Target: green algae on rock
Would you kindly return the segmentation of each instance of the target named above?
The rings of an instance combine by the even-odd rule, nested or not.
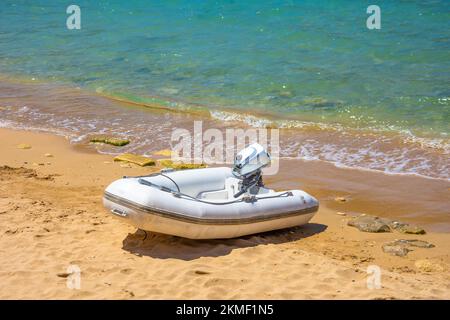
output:
[[[175,162],[169,159],[163,159],[158,161],[158,163],[162,166],[167,168],[171,168],[177,170],[195,169],[200,168],[205,168],[207,167],[206,164],[200,164],[192,163],[194,164],[189,163]]]
[[[106,137],[94,137],[90,139],[91,144],[92,143],[102,143],[111,145],[116,146],[124,146],[130,143],[130,141],[126,139],[122,139]]]

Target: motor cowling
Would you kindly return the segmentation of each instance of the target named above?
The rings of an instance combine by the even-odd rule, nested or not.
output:
[[[264,167],[270,164],[271,160],[270,155],[264,148],[264,147],[257,143],[255,143],[240,151],[236,156],[233,169],[233,174],[238,177],[244,178],[253,174],[259,171]]]
[[[249,190],[256,194],[258,191],[259,187],[263,187],[262,176],[261,169],[270,164],[271,160],[270,155],[261,145],[255,143],[237,153],[232,171],[236,177],[242,180],[240,184],[240,191],[233,196],[236,198]]]

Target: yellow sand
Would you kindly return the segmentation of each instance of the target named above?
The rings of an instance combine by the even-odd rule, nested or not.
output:
[[[112,217],[103,207],[101,201],[103,189],[112,181],[124,175],[141,175],[160,169],[156,167],[141,167],[123,168],[109,156],[77,151],[62,138],[48,135],[0,129],[0,299],[78,298],[160,299],[164,298],[233,299],[316,299],[433,298],[450,299],[449,258],[449,235],[429,233],[419,236],[406,235],[395,233],[377,234],[363,233],[345,225],[349,217],[339,215],[323,206],[309,225],[299,228],[228,240],[196,241],[149,233],[144,241],[144,233]],[[419,238],[437,245],[431,249],[416,249],[403,258],[388,255],[381,250],[382,243],[401,237],[407,239]],[[381,289],[368,289],[366,268],[370,265],[378,265],[382,270]],[[81,269],[81,289],[68,289],[67,267],[75,265]],[[26,141],[33,149],[21,150],[15,146]],[[339,210],[345,212],[346,203],[342,203]],[[44,157],[49,152],[54,158]],[[45,163],[34,167],[32,163]]]

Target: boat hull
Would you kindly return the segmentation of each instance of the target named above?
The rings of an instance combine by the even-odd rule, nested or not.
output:
[[[140,183],[137,178],[124,178],[114,182],[106,189],[103,199],[104,206],[117,218],[143,230],[193,239],[211,239],[232,238],[274,230],[298,226],[308,223],[318,209],[318,201],[304,191],[298,190],[291,190],[287,192],[272,192],[258,196],[255,201],[235,201],[231,203],[218,204],[207,201],[197,201],[193,198],[182,197],[176,196],[176,192],[168,192]],[[189,170],[190,172],[172,173],[170,177],[174,180],[182,183],[183,179],[189,180],[193,176],[198,177],[204,174],[204,179],[209,178],[210,190],[223,187],[210,177],[216,175],[219,180],[228,175],[228,168],[209,169]],[[156,177],[146,179],[156,184],[168,183],[165,187],[169,188],[171,180],[164,178]],[[193,190],[194,194],[199,190]]]

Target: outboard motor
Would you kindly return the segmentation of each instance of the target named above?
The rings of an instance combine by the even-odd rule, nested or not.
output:
[[[270,164],[271,160],[269,153],[258,143],[255,143],[240,151],[236,156],[232,172],[235,177],[242,180],[240,184],[240,191],[233,196],[236,198],[249,190],[252,194],[257,194],[260,187],[263,187],[262,176],[261,169]]]

